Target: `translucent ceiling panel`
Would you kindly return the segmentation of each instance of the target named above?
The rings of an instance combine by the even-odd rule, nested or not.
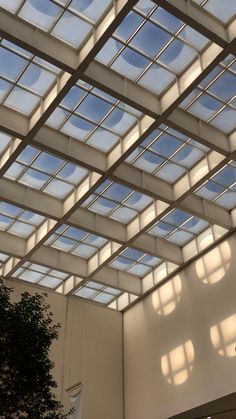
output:
[[[0,103],[26,115],[31,115],[35,109],[39,106],[41,99],[45,96],[52,86],[56,83],[57,77],[60,71],[58,68],[35,56],[29,52],[3,39],[0,42]]]
[[[236,93],[236,60],[234,56],[230,55],[216,67],[190,95],[182,102],[181,107],[195,116],[224,132],[225,134],[229,134],[235,130],[236,126],[236,101],[235,97]]]
[[[206,229],[209,225],[208,222],[183,211],[182,210],[174,209],[169,214],[165,216],[152,227],[149,231],[150,234],[169,241],[180,246],[184,245],[190,241],[196,236]]]
[[[88,175],[88,170],[72,163],[68,162],[63,159],[31,146],[27,146],[24,150],[10,167],[5,174],[6,179],[7,178],[23,184],[27,186],[44,192],[54,196],[57,198],[62,199],[66,198]]]
[[[191,138],[173,129],[162,124],[159,128],[152,132],[126,160],[129,163],[170,183],[174,183],[205,156],[209,152],[208,148],[202,145]]]
[[[0,267],[1,269],[2,265],[6,263],[10,257],[10,256],[4,253],[0,252]]]
[[[133,248],[128,248],[124,251],[111,262],[110,265],[112,268],[124,271],[137,276],[142,277],[149,273],[153,269],[163,262],[161,259],[148,254],[142,252]]]
[[[0,131],[0,156],[7,150],[10,145],[12,138],[11,136],[4,133]]]
[[[149,205],[152,203],[152,198],[148,196],[141,193],[135,191],[123,185],[107,180],[81,205],[84,207],[86,207],[90,210],[118,221],[125,224],[129,223],[133,219]]]
[[[111,0],[58,0],[12,0],[7,2],[6,0],[0,0],[0,6],[5,8],[11,12],[16,14],[21,18],[60,39],[75,48],[79,48],[83,42],[92,32],[94,27],[99,20],[109,8],[112,4]]]
[[[208,200],[213,201],[217,204],[229,210],[230,210],[236,207],[236,162],[232,161],[213,176],[202,186],[196,190],[196,194],[201,197]]]
[[[128,78],[161,95],[197,56],[205,48],[209,40],[185,24],[176,17],[166,11],[151,1],[145,2],[139,1],[132,11],[129,13],[112,36],[98,54],[96,58],[97,60]]]
[[[47,122],[48,125],[80,141],[85,142],[90,145],[105,152],[110,151],[119,141],[134,125],[142,115],[140,112],[108,95],[88,84],[81,81],[73,87],[53,113]]]
[[[70,85],[70,91],[63,97],[62,91],[55,110],[48,114],[46,124],[52,128],[43,132],[59,131],[61,135],[54,134],[55,146],[62,135],[65,141],[63,152],[70,155],[77,141],[86,143],[85,149],[91,152],[90,163],[92,169],[94,151],[93,147],[103,152],[104,168],[111,168],[111,180],[103,181],[101,186],[88,192],[86,201],[82,204],[84,215],[93,213],[92,219],[100,219],[95,214],[115,220],[128,234],[129,242],[122,241],[122,251],[115,253],[114,259],[106,257],[111,242],[97,234],[96,222],[88,226],[89,232],[69,225],[71,212],[65,212],[77,201],[79,191],[89,184],[89,171],[83,167],[70,162],[60,156],[33,146],[36,142],[34,137],[27,137],[26,147],[11,165],[6,161],[21,141],[10,136],[12,131],[27,132],[27,121],[44,102],[45,98],[58,82],[61,69],[7,40],[0,38],[0,103],[2,110],[0,140],[0,162],[1,174],[6,177],[2,181],[2,193],[7,202],[0,201],[0,228],[2,236],[12,234],[28,240],[47,218],[17,206],[17,197],[24,184],[24,191],[55,203],[55,219],[60,218],[61,210],[64,215],[62,226],[48,236],[43,245],[43,256],[54,249],[69,254],[69,258],[83,258],[85,267],[91,258],[101,256],[103,261],[101,269],[107,265],[110,269],[123,271],[133,279],[143,278],[154,270],[160,272],[164,263],[158,256],[147,254],[131,247],[140,221],[144,237],[139,236],[144,250],[146,245],[145,234],[150,234],[152,242],[157,237],[164,246],[169,247],[171,242],[180,248],[195,240],[199,234],[206,234],[210,224],[201,217],[201,207],[198,217],[185,211],[185,197],[190,199],[193,192],[201,199],[211,201],[229,211],[236,208],[236,164],[233,160],[235,154],[224,156],[212,154],[210,149],[195,140],[188,123],[188,137],[178,130],[178,117],[175,129],[163,124],[155,123],[155,130],[145,137],[145,131],[151,120],[136,109],[112,96],[111,80],[114,72],[148,89],[159,98],[168,91],[168,98],[174,97],[171,87],[175,84],[183,86],[185,71],[205,54],[211,62],[210,45],[211,41],[180,20],[175,13],[171,14],[158,5],[162,2],[147,0],[135,2],[126,1],[127,12],[123,17],[115,31],[108,29],[110,37],[97,54],[96,60],[106,66],[109,77],[109,88],[103,79],[104,91],[99,89],[99,83],[90,84],[80,79]],[[50,42],[68,46],[76,57],[89,37],[96,43],[96,30],[104,17],[107,24],[115,27],[110,9],[115,7],[116,0],[0,0],[0,9],[5,8],[22,27],[34,26],[37,39],[37,48],[43,52],[40,31]],[[204,71],[205,79],[191,91],[189,95],[180,105],[187,117],[187,111],[195,116],[200,128],[208,131],[205,123],[218,129],[229,137],[233,152],[234,131],[236,127],[236,56],[228,55],[221,63]],[[130,169],[129,164],[139,169],[139,180],[145,188],[146,177],[143,173],[148,173],[148,183],[152,184],[151,175],[169,183],[168,188],[178,190],[178,201],[183,210],[176,209],[177,201],[170,202],[169,213],[161,217],[162,205],[157,202],[159,218],[153,219],[153,197],[137,191],[132,183],[132,175],[128,180]],[[108,307],[122,309],[136,298],[127,292],[96,282],[85,277],[76,292],[72,287],[70,292],[80,297]],[[205,33],[207,18],[228,30],[230,24],[233,29],[236,8],[234,0],[188,0],[201,9],[203,17],[199,23]],[[14,273],[17,278],[54,289],[61,285],[71,275],[48,267],[22,261],[22,266]],[[138,101],[141,109],[142,99],[129,82],[124,81],[121,96],[129,103]],[[197,168],[209,158],[215,164],[220,161],[217,174],[204,173],[204,183],[199,177],[201,173]],[[197,190],[185,190],[183,197],[179,193],[190,172],[198,177]],[[128,150],[133,143],[133,154],[121,157],[115,166],[109,167],[115,155],[115,147],[119,145],[119,151]],[[0,244],[0,268],[8,259],[7,248],[3,239]],[[138,140],[137,132],[143,132],[142,141],[135,149],[134,141]],[[9,108],[22,113],[12,120]],[[113,168],[125,168],[119,180],[119,169],[114,177]],[[11,40],[12,30],[5,27],[4,31]],[[31,256],[32,260],[38,247],[34,247]],[[233,51],[233,43],[225,51]],[[152,191],[161,195],[163,190]],[[192,25],[197,16],[192,16]],[[34,194],[30,188],[40,192]],[[108,232],[115,239],[114,232]],[[150,220],[155,224],[150,228]]]
[[[88,259],[94,255],[101,248],[105,245],[108,241],[102,237],[90,233],[86,231],[67,225],[62,225],[45,243],[45,245],[55,248],[59,250],[79,256],[83,258]]]
[[[26,238],[30,237],[38,227],[42,224],[45,219],[46,218],[40,215],[23,209],[14,205],[9,204],[3,201],[0,201],[0,230],[16,235]]]
[[[122,295],[122,291],[118,290],[118,289],[105,286],[103,284],[97,283],[93,281],[88,281],[75,292],[75,295],[81,298],[93,301],[104,305],[108,305],[118,297]]]
[[[53,289],[55,289],[65,281],[69,276],[68,274],[48,267],[29,262],[25,262],[13,275],[13,277],[29,282],[33,283]]]
[[[234,0],[192,0],[199,5],[201,5],[204,9],[222,22],[227,23],[235,18],[236,14],[236,4]]]

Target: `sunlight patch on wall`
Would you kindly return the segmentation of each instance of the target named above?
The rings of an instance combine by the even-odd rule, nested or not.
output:
[[[194,347],[191,340],[189,340],[177,347],[165,355],[161,359],[161,364],[162,372],[167,382],[173,385],[180,385],[187,381],[190,375],[193,368],[194,360]]]
[[[235,357],[236,355],[236,314],[231,316],[211,327],[210,332],[211,340],[214,347],[221,356],[228,357]]]
[[[159,315],[167,315],[171,313],[176,307],[180,299],[181,291],[182,289],[181,280],[179,276],[175,276],[175,277],[163,285],[152,294],[152,303],[155,310]]]
[[[219,281],[223,278],[227,271],[230,265],[231,257],[231,252],[229,244],[226,242],[224,242],[200,258],[196,263],[196,271],[198,276],[200,280],[206,284],[213,284]]]

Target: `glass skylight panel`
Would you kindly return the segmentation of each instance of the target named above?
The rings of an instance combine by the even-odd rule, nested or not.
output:
[[[140,112],[93,87],[80,81],[78,85],[74,86],[65,97],[58,108],[54,112],[48,120],[46,124],[78,140],[86,143],[105,152],[110,151],[119,141],[136,123],[138,118],[142,116]]]
[[[88,209],[104,216],[107,216],[120,222],[126,224],[134,218],[148,206],[152,203],[152,198],[139,192],[137,192],[126,186],[107,180],[82,204],[83,207],[87,207]]]
[[[23,209],[14,205],[7,203],[3,201],[0,201],[0,230],[26,238],[30,237],[33,234],[37,227],[39,227],[45,219],[45,217],[35,213]]]
[[[57,67],[50,65],[45,61],[40,59],[29,52],[5,40],[3,38],[0,42],[0,103],[1,103],[26,115],[29,115],[39,106],[41,98],[44,97],[49,90],[56,82],[57,75],[60,71]]]
[[[53,289],[56,289],[62,282],[66,280],[69,276],[68,274],[54,269],[33,263],[25,262],[13,275],[13,277],[29,282],[33,283]]]
[[[207,122],[227,134],[230,134],[236,127],[236,103],[235,99],[236,93],[236,60],[231,54],[226,60],[220,63],[186,99],[182,103],[180,107],[191,113],[202,120]]]
[[[91,257],[101,248],[109,241],[104,238],[77,228],[66,225],[62,225],[44,244],[65,252],[74,254],[83,258],[89,259]]]
[[[96,58],[97,60],[128,78],[135,81],[154,92],[160,95],[169,87],[176,78],[198,55],[208,44],[208,39],[203,36],[171,14],[150,1],[147,2],[139,1],[135,7],[126,17],[112,36],[98,54]]]
[[[196,191],[196,194],[201,197],[208,200],[213,201],[217,204],[229,210],[230,210],[236,207],[236,162],[232,161],[213,176],[202,186]]]
[[[104,305],[108,305],[109,304],[122,294],[122,291],[118,290],[118,289],[105,286],[103,284],[97,283],[93,281],[88,281],[88,282],[79,288],[75,293],[75,295],[80,297],[86,299],[100,303]]]
[[[161,125],[158,129],[152,132],[126,160],[129,163],[170,183],[174,183],[190,169],[208,153],[209,149],[185,135],[175,130],[164,125]]]
[[[7,262],[10,257],[10,256],[4,253],[0,252],[0,268]]]
[[[112,0],[67,0],[63,1],[57,0],[12,0],[8,2],[5,0],[0,0],[0,6],[5,8],[11,12],[16,14],[22,19],[23,19],[69,44],[73,47],[77,49],[92,32],[95,25],[112,4]]]
[[[153,269],[159,265],[163,261],[161,259],[151,255],[142,252],[133,248],[128,248],[124,251],[111,262],[110,265],[112,268],[124,271],[126,271],[131,274],[141,277],[145,276],[148,273]]]
[[[236,4],[234,0],[192,0],[197,4],[202,6],[205,10],[224,23],[227,23],[235,18],[236,12]]]
[[[61,158],[43,151],[31,146],[27,146],[5,174],[5,177],[18,182],[35,189],[43,191],[60,199],[64,199],[66,197],[73,191],[75,187],[79,185],[88,174],[88,170],[72,163],[68,162]]]
[[[12,138],[11,136],[4,133],[0,131],[0,155],[2,155],[6,150],[9,146],[11,142]]]
[[[190,241],[196,236],[206,229],[210,224],[206,221],[197,217],[178,209],[173,209],[169,214],[164,217],[153,226],[149,231],[149,233],[155,236],[169,241],[180,246],[184,245]]]

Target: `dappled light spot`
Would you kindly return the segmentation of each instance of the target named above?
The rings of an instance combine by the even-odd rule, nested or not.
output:
[[[153,306],[157,313],[161,315],[167,315],[171,313],[176,307],[180,299],[181,290],[182,288],[181,281],[179,276],[175,276],[175,277],[166,283],[158,289],[152,294],[152,300]]]
[[[213,284],[219,281],[223,278],[227,271],[230,265],[231,257],[231,252],[229,244],[226,242],[224,242],[200,258],[196,263],[196,268],[197,274],[200,280],[201,280],[206,284]]]
[[[180,385],[187,381],[190,375],[193,368],[194,358],[194,348],[191,340],[188,340],[168,353],[161,357],[161,364],[162,372],[167,382],[173,385]]]
[[[236,314],[234,314],[229,317],[211,327],[210,332],[211,340],[214,347],[221,356],[228,357],[235,357],[236,355]]]

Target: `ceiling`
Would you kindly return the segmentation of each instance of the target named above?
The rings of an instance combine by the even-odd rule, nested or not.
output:
[[[82,0],[0,0],[0,259],[1,273],[4,277],[30,282],[66,295],[73,295],[116,310],[123,310],[178,269],[234,230],[236,217],[236,40],[236,3],[230,0],[139,0]]]

